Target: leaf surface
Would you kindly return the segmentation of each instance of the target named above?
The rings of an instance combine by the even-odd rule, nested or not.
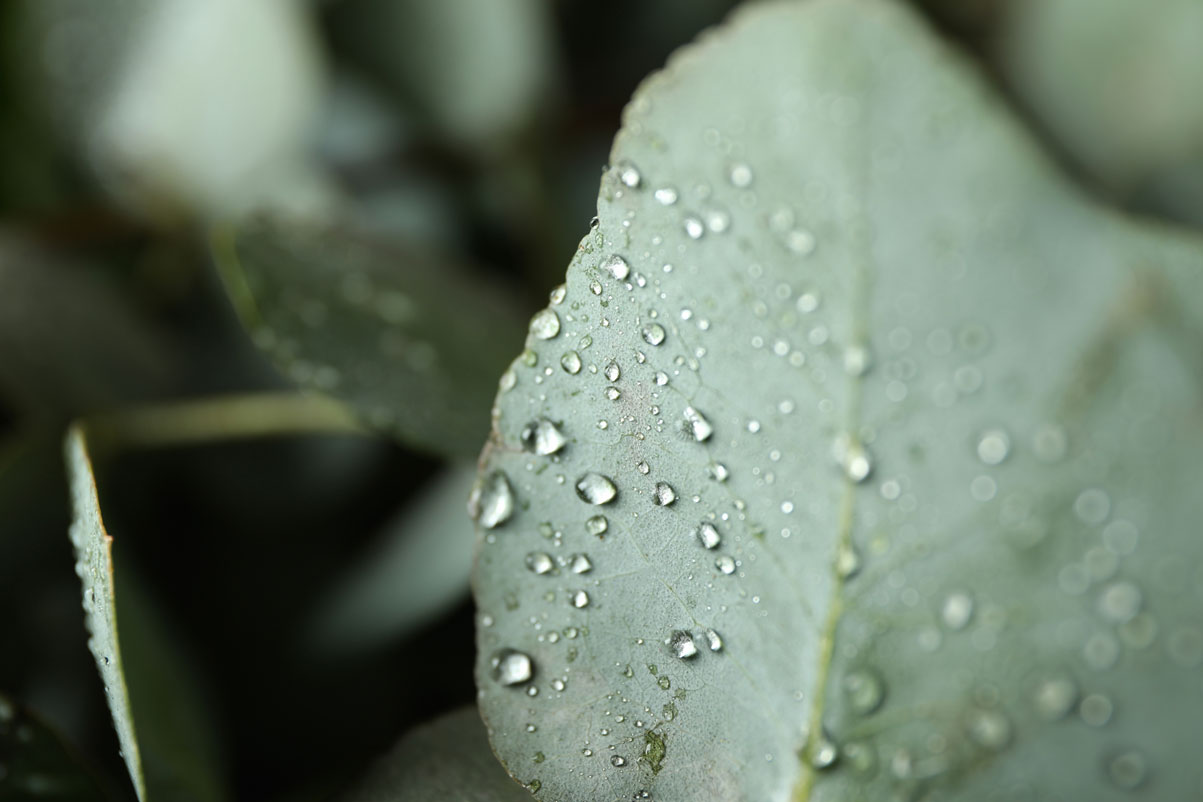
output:
[[[501,761],[542,800],[657,800],[1128,799],[1134,790],[1170,800],[1197,794],[1201,771],[1186,758],[1203,706],[1198,674],[1203,658],[1203,546],[1196,534],[1203,501],[1191,488],[1200,471],[1203,304],[1203,246],[1190,236],[1125,219],[1089,203],[1054,170],[983,81],[898,3],[818,0],[754,4],[672,60],[634,95],[599,192],[599,219],[568,268],[567,285],[503,380],[474,503],[481,536],[476,571],[480,705]]]

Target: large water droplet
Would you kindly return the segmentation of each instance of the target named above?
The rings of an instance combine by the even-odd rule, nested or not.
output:
[[[582,361],[578,352],[574,350],[570,350],[562,355],[560,362],[562,369],[566,372],[572,375],[578,374],[582,366]]]
[[[886,687],[880,676],[872,668],[863,668],[849,672],[844,678],[843,687],[847,701],[853,712],[859,715],[868,715],[876,711],[884,701]]]
[[[652,322],[645,325],[642,329],[642,339],[649,344],[654,346],[658,346],[662,344],[666,337],[665,329],[658,323]]]
[[[722,555],[716,559],[715,564],[717,569],[722,573],[726,575],[730,575],[734,573],[737,567],[734,559],[727,555]]]
[[[630,266],[622,256],[614,254],[601,263],[601,268],[612,275],[615,279],[624,280],[630,275]]]
[[[519,685],[530,681],[533,675],[534,668],[532,660],[528,655],[513,649],[503,649],[496,652],[491,658],[492,676],[495,681],[507,686]]]
[[[710,438],[713,433],[713,427],[702,413],[691,406],[687,406],[684,411],[684,416],[688,429],[696,441],[703,442]],[[726,477],[726,469],[720,465],[716,467],[721,468],[722,476],[714,476],[720,481],[724,481]]]
[[[515,505],[513,492],[507,477],[502,471],[495,471],[483,480],[474,490],[469,502],[469,512],[480,525],[487,529],[492,529],[505,523],[513,514]]]
[[[612,480],[605,476],[594,472],[590,472],[580,477],[575,486],[578,496],[583,500],[594,505],[603,505],[613,501],[617,494],[617,489]]]
[[[614,361],[610,361],[603,370],[603,373],[606,379],[611,382],[615,382],[621,377],[621,371],[619,365]]]
[[[701,544],[707,549],[713,549],[718,547],[721,542],[721,537],[716,527],[708,521],[703,521],[695,532],[695,535]]]
[[[579,609],[587,607],[590,603],[590,599],[586,591],[582,590],[578,590],[571,594],[570,601],[572,606]]]
[[[554,566],[554,561],[550,555],[544,552],[531,552],[526,557],[526,564],[529,570],[536,574],[541,575],[546,574],[553,570]]]
[[[562,449],[567,441],[563,434],[557,425],[548,419],[539,419],[526,425],[521,434],[521,442],[526,449],[538,455],[547,456],[555,453]]]
[[[668,506],[674,503],[676,499],[676,494],[673,488],[669,484],[660,482],[655,485],[653,493],[653,502],[658,506]]]
[[[570,556],[568,564],[572,573],[579,575],[590,572],[593,566],[589,557],[581,552]]]
[[[590,534],[599,537],[605,534],[608,529],[608,519],[602,515],[595,515],[587,519],[585,523],[586,531]]]
[[[558,314],[553,309],[544,309],[534,315],[530,322],[530,333],[537,338],[543,340],[551,339],[559,334],[561,326]]]
[[[691,658],[697,655],[698,651],[696,644],[691,633],[683,630],[675,630],[670,635],[665,642],[674,656],[680,659],[686,659]]]

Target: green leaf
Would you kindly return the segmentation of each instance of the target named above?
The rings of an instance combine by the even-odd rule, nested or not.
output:
[[[139,801],[200,800],[210,802],[224,799],[210,724],[203,704],[192,687],[191,668],[173,648],[172,634],[131,572],[121,572],[121,593],[116,593],[113,540],[104,527],[85,431],[78,425],[71,427],[64,445],[74,514],[70,535],[76,556],[76,572],[82,580],[89,648],[96,660],[122,752]]]
[[[464,456],[475,453],[483,436],[496,378],[519,339],[523,327],[503,292],[434,254],[386,247],[340,227],[261,219],[236,231],[223,230],[214,237],[214,254],[239,314],[256,342],[285,374],[301,385],[346,399],[371,426],[389,431],[404,442],[436,454]]]
[[[388,525],[381,539],[356,564],[334,583],[332,590],[318,604],[311,635],[313,645],[324,651],[339,652],[365,650],[405,636],[467,595],[474,540],[471,525],[463,516],[463,507],[475,480],[476,468],[472,465],[449,469]]]
[[[29,800],[102,800],[106,798],[96,780],[48,726],[27,711],[22,710],[9,698],[0,693],[0,798],[10,802],[25,802]]]
[[[1125,799],[1134,788],[1164,800],[1195,796],[1202,780],[1191,746],[1203,709],[1198,678],[1203,657],[1200,456],[1203,452],[1203,242],[1180,233],[1124,219],[1092,204],[1057,174],[981,78],[897,3],[817,0],[754,4],[646,81],[627,109],[599,195],[599,221],[569,266],[565,294],[540,315],[560,321],[554,337],[534,338],[504,380],[473,506],[483,532],[473,581],[479,608],[477,686],[494,747],[512,776],[540,786],[539,799],[658,800]],[[577,354],[580,370],[559,369],[566,352]]]
[[[356,790],[346,797],[347,802],[425,802],[429,800],[455,800],[459,802],[519,802],[530,799],[529,794],[507,776],[489,750],[486,733],[476,709],[465,708],[442,717],[411,732],[374,768]]]

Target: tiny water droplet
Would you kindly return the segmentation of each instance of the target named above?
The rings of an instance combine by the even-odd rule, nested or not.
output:
[[[1001,711],[995,710],[974,709],[970,714],[966,724],[967,731],[971,739],[979,745],[991,751],[1001,751],[1010,743],[1012,735],[1012,727],[1009,719]]]
[[[622,767],[626,765],[626,759],[619,755],[615,755],[611,757],[610,763],[615,767]]]
[[[719,546],[721,542],[721,537],[716,527],[708,521],[703,521],[695,532],[695,535],[701,544],[707,549],[713,549]]]
[[[1104,588],[1098,599],[1098,610],[1101,616],[1114,623],[1124,623],[1135,617],[1140,611],[1142,603],[1142,594],[1139,588],[1131,582],[1125,581],[1117,581]]]
[[[603,371],[605,378],[611,382],[615,382],[621,377],[621,371],[619,366],[615,361],[611,361],[606,366]]]
[[[547,456],[555,453],[562,449],[567,441],[559,427],[551,421],[546,419],[539,419],[526,425],[521,434],[520,439],[525,449],[538,455]]]
[[[605,476],[594,472],[590,472],[580,477],[576,483],[575,488],[578,495],[582,500],[594,505],[603,505],[613,501],[617,494],[617,489],[612,480]]]
[[[605,534],[608,529],[608,519],[602,515],[596,515],[587,519],[585,525],[586,531],[590,534],[599,537]]]
[[[570,350],[562,355],[560,362],[562,369],[566,372],[572,375],[578,374],[582,366],[582,361],[578,352],[574,350]]]
[[[571,572],[578,575],[590,572],[593,566],[589,557],[582,553],[578,553],[569,556],[569,564]]]
[[[1103,490],[1096,488],[1090,488],[1081,492],[1076,499],[1073,506],[1074,511],[1079,520],[1089,525],[1097,525],[1103,523],[1110,514],[1110,499]]]
[[[871,358],[868,349],[862,345],[852,345],[845,349],[843,357],[844,370],[851,377],[862,377],[867,373],[871,363]]]
[[[956,592],[948,594],[941,608],[941,619],[947,628],[954,631],[962,630],[967,626],[973,614],[974,604],[972,597],[964,592]]]
[[[601,268],[612,275],[616,279],[621,281],[627,279],[630,273],[630,266],[622,256],[614,253],[601,263]]]
[[[642,339],[649,344],[654,346],[658,346],[662,344],[666,337],[665,329],[658,323],[653,322],[645,325],[642,329]]]
[[[645,461],[640,461],[636,467],[640,474],[646,475],[650,472],[650,468],[649,464]]]
[[[722,574],[729,575],[733,574],[736,569],[736,565],[734,559],[727,555],[723,555],[715,560],[716,567]]]
[[[492,675],[495,681],[507,686],[521,685],[531,680],[533,674],[533,662],[528,655],[513,649],[501,649],[491,657]]]
[[[737,188],[747,188],[752,184],[753,178],[753,172],[748,164],[740,162],[732,165],[730,169],[729,176],[730,183]]]
[[[1119,788],[1123,790],[1133,790],[1142,785],[1146,778],[1148,771],[1148,765],[1147,760],[1141,752],[1134,750],[1128,750],[1117,755],[1108,762],[1107,769],[1108,777]]]
[[[697,442],[703,442],[710,438],[713,433],[713,427],[701,412],[691,406],[687,406],[684,411],[684,417],[689,430],[692,435]]]
[[[615,401],[621,397],[621,392],[615,387],[609,386],[605,388],[604,393],[603,393],[608,400]]]
[[[688,659],[697,655],[698,651],[696,644],[691,633],[683,630],[674,630],[665,641],[673,655],[679,659]]]
[[[825,733],[821,733],[811,752],[811,766],[818,770],[828,769],[834,765],[838,757],[838,749],[834,742]]]
[[[531,552],[526,557],[526,564],[529,570],[538,575],[543,575],[548,573],[554,569],[554,562],[551,556],[544,552]]]
[[[655,485],[653,493],[653,501],[658,506],[670,506],[676,501],[676,494],[673,488],[669,484],[660,482]]]
[[[720,635],[712,628],[708,628],[705,632],[705,634],[709,648],[713,652],[718,652],[722,650],[724,645]]]
[[[670,206],[676,203],[679,197],[676,189],[670,186],[666,186],[658,189],[653,193],[656,201],[665,206]]]
[[[582,590],[578,590],[571,595],[570,599],[572,606],[579,609],[587,607],[590,603],[590,599],[586,591]]]
[[[641,175],[638,169],[629,161],[625,161],[617,165],[617,169],[619,178],[622,183],[629,188],[635,189],[639,187],[641,183]]]
[[[729,477],[729,471],[724,464],[717,462],[712,462],[707,467],[707,472],[711,479],[721,483],[726,481]]]
[[[469,500],[469,512],[482,527],[492,529],[505,523],[513,514],[515,505],[513,493],[508,479],[502,471],[495,471],[483,480],[474,490]]]
[[[1079,714],[1085,724],[1094,727],[1103,727],[1109,722],[1114,709],[1113,704],[1109,698],[1103,694],[1093,693],[1083,697],[1079,706]]]
[[[696,240],[701,238],[705,232],[705,228],[701,220],[693,216],[687,216],[683,222],[683,227],[686,234],[692,239]]]
[[[1010,451],[1010,441],[1006,432],[1000,429],[991,429],[983,433],[979,439],[976,449],[979,459],[985,464],[990,466],[1001,464],[1007,457]]]
[[[1052,676],[1044,679],[1037,685],[1033,694],[1033,703],[1038,715],[1045,720],[1054,721],[1062,719],[1070,712],[1077,700],[1079,692],[1076,683],[1071,678],[1064,676]]]
[[[860,483],[866,480],[872,472],[872,464],[868,452],[860,442],[846,433],[837,437],[833,445],[832,454],[836,462],[843,470],[848,479],[856,483]]]
[[[836,563],[836,567],[837,575],[842,579],[846,580],[852,578],[860,571],[862,563],[861,557],[859,552],[853,544],[850,543],[846,544],[842,544],[837,554]]]
[[[561,325],[558,314],[553,309],[543,309],[532,317],[530,323],[530,333],[537,338],[543,340],[550,340],[559,334]]]
[[[814,251],[816,246],[816,239],[812,233],[804,229],[796,228],[786,234],[786,244],[790,251],[796,254],[804,256],[808,255]]]

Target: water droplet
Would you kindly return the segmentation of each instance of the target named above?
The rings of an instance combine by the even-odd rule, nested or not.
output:
[[[475,488],[469,501],[469,512],[480,525],[487,529],[492,529],[505,523],[513,515],[515,504],[512,489],[506,475],[500,471],[495,471],[487,477]]]
[[[556,678],[549,682],[554,691],[560,692],[564,691],[566,687],[566,684],[564,680],[560,678]]]
[[[689,430],[696,441],[703,442],[710,438],[713,432],[713,427],[701,412],[691,406],[687,406],[684,411],[684,417]],[[725,480],[725,476],[718,480],[720,481]],[[726,469],[722,468],[724,474]]]
[[[621,392],[616,387],[610,386],[605,388],[604,393],[603,393],[608,400],[615,401],[621,397]]]
[[[1141,752],[1134,750],[1128,750],[1117,755],[1110,760],[1107,765],[1107,772],[1110,779],[1117,787],[1123,790],[1133,790],[1139,787],[1145,781],[1148,771],[1147,760]]]
[[[551,556],[544,552],[531,552],[526,557],[526,564],[529,570],[536,574],[541,575],[546,574],[553,570],[554,566],[554,562]]]
[[[582,590],[578,590],[571,595],[570,599],[572,606],[579,609],[587,607],[590,603],[590,599],[586,591]]]
[[[579,353],[574,350],[570,350],[562,355],[560,362],[562,369],[566,372],[572,375],[578,374],[581,369],[582,363]]]
[[[720,652],[723,648],[723,642],[718,632],[712,628],[708,628],[705,632],[705,634],[709,648],[713,652]]]
[[[859,715],[868,715],[879,709],[885,698],[885,684],[878,673],[869,667],[852,671],[845,676],[843,682],[843,688],[849,705],[853,712]]]
[[[808,255],[814,251],[816,244],[816,239],[812,233],[804,229],[796,228],[786,234],[786,244],[790,251],[803,256]]]
[[[650,472],[650,468],[649,464],[645,461],[641,461],[636,465],[637,471],[641,474],[646,475]]]
[[[1064,718],[1072,709],[1078,698],[1078,689],[1076,683],[1071,678],[1064,676],[1052,676],[1043,680],[1037,685],[1033,695],[1033,703],[1038,715],[1047,721],[1055,721]]]
[[[580,477],[575,486],[577,494],[582,500],[594,505],[603,505],[613,501],[617,494],[617,489],[612,480],[598,473],[590,472]]]
[[[753,174],[750,166],[745,163],[735,163],[730,167],[729,177],[730,183],[737,188],[746,188],[750,186],[753,180]]]
[[[1098,611],[1102,617],[1114,623],[1124,623],[1135,617],[1140,610],[1142,602],[1142,595],[1140,589],[1132,583],[1127,581],[1117,581],[1107,586],[1100,594],[1098,600]]]
[[[615,361],[611,361],[606,366],[603,371],[605,378],[611,382],[615,382],[621,377],[621,371],[619,366]]]
[[[818,770],[823,770],[832,767],[835,763],[839,755],[838,746],[824,733],[820,733],[818,740],[812,747],[810,759],[812,767]]]
[[[971,739],[979,745],[991,751],[999,751],[1003,749],[1010,743],[1012,735],[1012,727],[1009,719],[1001,711],[993,710],[976,709],[970,712],[966,725],[967,731]]]
[[[654,376],[654,380],[656,385],[661,387],[666,386],[669,382],[668,374],[662,371],[657,371]]]
[[[534,315],[530,322],[530,333],[537,338],[543,340],[550,340],[559,334],[561,325],[558,314],[553,309],[544,309]]]
[[[653,501],[658,506],[668,506],[674,503],[676,499],[676,494],[673,488],[669,484],[660,482],[655,485],[653,493]]]
[[[713,462],[707,466],[707,471],[710,478],[718,482],[725,482],[729,477],[729,471],[723,463]]]
[[[1005,431],[998,429],[991,429],[983,433],[978,442],[976,450],[979,458],[984,464],[991,466],[1001,464],[1008,456],[1010,449],[1010,440]]]
[[[1091,669],[1098,671],[1104,671],[1114,667],[1118,660],[1122,649],[1117,639],[1108,632],[1098,632],[1088,638],[1083,647],[1083,658]]]
[[[619,755],[615,755],[611,757],[610,763],[615,767],[622,767],[626,765],[626,759]]]
[[[703,521],[695,532],[695,535],[701,544],[707,549],[713,549],[718,547],[721,542],[721,537],[716,527],[708,521]]]
[[[840,545],[836,560],[836,570],[839,577],[845,580],[852,578],[860,571],[862,564],[860,553],[852,543]]]
[[[696,240],[702,237],[705,231],[702,221],[696,217],[692,216],[687,216],[683,222],[683,227],[686,234],[692,239]]]
[[[523,446],[529,451],[542,456],[547,456],[555,453],[562,449],[567,441],[560,429],[555,423],[546,419],[540,419],[527,424],[524,428],[520,437]]]
[[[716,567],[722,574],[729,575],[733,574],[736,569],[736,564],[734,559],[727,555],[723,555],[715,560]]]
[[[1091,525],[1097,525],[1103,523],[1107,518],[1110,512],[1110,499],[1103,490],[1096,488],[1090,488],[1081,492],[1075,500],[1073,507],[1075,515],[1084,523]]]
[[[649,344],[654,346],[658,346],[662,344],[666,337],[666,333],[663,327],[657,323],[653,322],[645,325],[642,329],[642,339]]]
[[[596,515],[587,519],[585,523],[586,531],[590,534],[599,537],[605,534],[608,529],[608,519],[602,515]]]
[[[860,377],[866,374],[871,364],[871,358],[868,349],[862,345],[853,345],[845,349],[843,357],[844,370],[849,376]]]
[[[533,663],[529,656],[521,652],[511,649],[501,649],[491,657],[492,675],[494,680],[506,686],[520,685],[530,681],[533,675]]]
[[[1109,698],[1101,694],[1093,693],[1083,697],[1079,706],[1079,715],[1086,724],[1093,727],[1103,727],[1110,721],[1114,708]]]
[[[866,480],[872,472],[872,464],[868,452],[860,442],[847,434],[841,434],[834,442],[832,450],[833,457],[849,479],[857,484]]]
[[[665,641],[673,655],[679,659],[686,659],[691,658],[697,655],[698,651],[696,644],[691,633],[683,630],[674,630]]]
[[[676,189],[670,186],[666,186],[658,189],[653,193],[655,198],[661,205],[670,206],[676,203],[679,197]]]
[[[614,253],[601,263],[601,268],[609,273],[616,279],[621,281],[627,279],[630,273],[630,266],[622,256]]]
[[[588,556],[582,553],[577,553],[570,556],[568,562],[571,572],[578,575],[586,573],[592,570],[592,564]]]
[[[954,631],[962,630],[967,626],[973,614],[974,604],[972,597],[964,592],[954,592],[947,596],[941,608],[941,618],[947,628]]]
[[[629,188],[639,188],[641,181],[641,175],[637,168],[630,162],[624,161],[616,166],[619,178],[622,183]]]

